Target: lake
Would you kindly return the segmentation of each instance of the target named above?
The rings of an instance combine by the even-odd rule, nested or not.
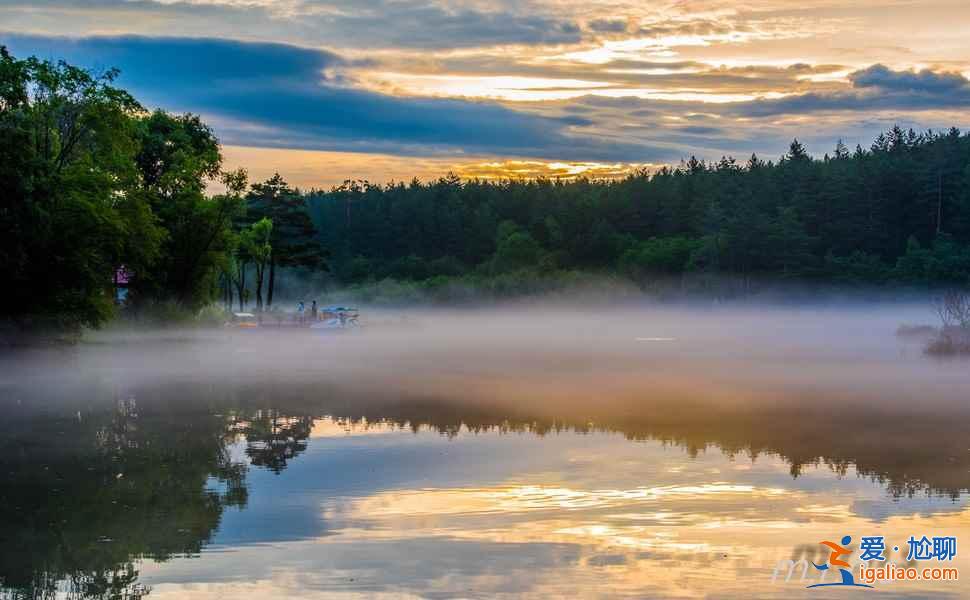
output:
[[[899,324],[934,322],[927,305],[826,305],[793,307],[572,308],[529,305],[498,310],[375,314],[353,335],[296,331],[118,331],[98,333],[76,348],[11,352],[0,359],[0,597],[228,598],[757,597],[829,597],[836,592],[807,586],[842,581],[836,562],[823,571],[832,550],[821,542],[843,545],[856,584],[864,547],[884,543],[883,558],[863,561],[870,567],[958,569],[970,577],[970,487],[970,369],[966,362],[933,360],[923,355],[921,342],[896,337]],[[970,596],[965,581],[897,580],[870,584],[885,597]],[[918,557],[922,536],[957,552]],[[862,587],[838,593],[873,593]]]

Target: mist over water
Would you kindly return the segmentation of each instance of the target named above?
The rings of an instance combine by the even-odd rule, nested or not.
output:
[[[929,359],[921,341],[896,337],[900,324],[934,324],[930,303],[614,307],[537,304],[461,310],[363,311],[361,330],[341,332],[265,327],[253,330],[111,330],[90,335],[78,348],[9,353],[0,360],[0,405],[8,417],[0,428],[2,498],[7,541],[34,551],[6,557],[0,578],[10,590],[31,590],[126,572],[129,589],[155,597],[202,597],[221,593],[319,597],[405,593],[426,597],[468,597],[629,594],[636,596],[789,596],[803,593],[804,585],[770,582],[778,559],[816,556],[819,540],[879,533],[901,545],[911,533],[969,534],[965,495],[970,485],[970,370],[965,362]],[[958,582],[894,584],[901,595],[963,594]]]
[[[374,400],[433,399],[460,407],[487,401],[511,409],[561,415],[564,411],[595,412],[614,407],[649,410],[667,405],[696,405],[729,412],[780,409],[811,412],[822,409],[917,412],[926,416],[949,410],[963,411],[968,373],[964,362],[931,360],[923,355],[920,341],[896,337],[900,323],[933,323],[934,316],[928,303],[878,306],[751,306],[740,308],[601,307],[527,306],[470,310],[365,311],[362,329],[340,333],[265,326],[257,330],[119,330],[95,333],[80,348],[9,355],[3,363],[3,383],[49,400],[63,400],[56,388],[86,381],[113,382],[119,389],[198,382],[220,387],[273,386],[306,388]]]

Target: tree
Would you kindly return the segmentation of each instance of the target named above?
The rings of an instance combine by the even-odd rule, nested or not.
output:
[[[228,258],[225,272],[225,276],[237,295],[239,311],[245,311],[247,298],[246,277],[249,261],[249,257],[244,251],[240,233],[236,238],[234,247]],[[231,300],[229,304],[231,308]]]
[[[233,292],[239,283],[244,287],[245,264],[241,269],[237,257],[240,247],[240,235],[233,229],[226,237],[224,255],[219,265],[224,296],[224,302],[226,310],[231,310],[233,299]],[[225,188],[225,196],[229,197],[236,206],[237,221],[242,212],[243,202],[242,198],[247,186],[247,172],[241,168],[230,172],[225,172],[221,175],[222,183]],[[243,296],[240,290],[240,300]],[[243,310],[242,305],[239,310]]]
[[[542,249],[529,233],[520,230],[512,224],[512,228],[501,227],[496,251],[493,260],[493,267],[499,271],[510,270],[535,265],[542,253]]]
[[[814,258],[811,249],[814,239],[805,232],[805,227],[799,218],[794,208],[789,206],[780,208],[778,214],[769,227],[768,241],[771,247],[771,264],[774,270],[783,277],[791,277],[805,274],[813,266]]]
[[[262,291],[265,278],[265,270],[272,253],[272,246],[270,242],[273,225],[269,219],[264,218],[241,229],[235,233],[232,242],[232,249],[227,259],[223,274],[229,284],[234,287],[237,294],[240,312],[245,310],[249,294],[247,283],[247,273],[252,265],[254,273],[256,289],[255,293],[257,310],[262,311],[264,307]]]
[[[789,150],[784,159],[791,162],[807,162],[811,160],[811,158],[808,153],[803,144],[802,144],[795,138],[790,145]]]
[[[112,275],[121,263],[138,272],[148,267],[157,257],[162,233],[142,197],[129,193],[137,174],[132,160],[137,147],[133,118],[142,108],[128,93],[112,85],[118,73],[112,69],[98,76],[63,62],[54,63],[33,58],[18,60],[0,46],[0,198],[0,273],[6,289],[0,300],[0,313],[9,318],[21,332],[48,330],[63,332],[102,324],[113,312]]]
[[[251,225],[246,235],[247,253],[251,258],[254,265],[256,282],[256,298],[257,310],[263,311],[263,298],[262,293],[264,278],[265,268],[272,255],[272,246],[270,242],[273,226],[273,222],[266,218],[263,218]]]
[[[635,279],[641,279],[649,275],[674,275],[684,271],[692,255],[701,247],[701,243],[697,240],[681,237],[671,237],[667,238],[654,238],[638,243],[623,253],[619,261],[619,270]]]
[[[137,121],[137,135],[140,146],[136,158],[141,184],[138,192],[143,195],[166,232],[160,259],[150,271],[136,275],[135,299],[172,300],[189,309],[197,309],[212,300],[216,277],[231,247],[232,224],[242,208],[240,181],[245,182],[245,173],[223,174],[221,168],[222,159],[218,142],[210,128],[194,115],[173,116],[162,111],[156,111]],[[221,175],[229,193],[209,197],[205,193],[207,181]]]
[[[896,128],[877,139],[870,149],[838,143],[827,159],[815,160],[801,143],[795,140],[775,163],[753,156],[742,164],[728,156],[712,164],[692,157],[677,168],[663,168],[653,174],[637,173],[615,181],[461,181],[451,178],[422,183],[379,185],[354,181],[325,192],[310,192],[306,199],[322,244],[332,250],[336,277],[346,283],[385,277],[425,281],[442,273],[430,266],[455,256],[468,271],[501,276],[500,264],[544,267],[539,271],[620,269],[630,274],[657,271],[660,254],[640,256],[641,245],[655,237],[657,248],[675,249],[677,240],[697,240],[686,268],[747,278],[824,278],[872,283],[889,281],[893,264],[907,252],[907,240],[913,235],[934,257],[919,283],[930,286],[959,279],[970,236],[970,136],[951,130],[944,134],[918,133]],[[538,249],[521,237],[499,249],[513,230],[529,236]],[[513,257],[534,255],[534,262],[523,263]],[[866,267],[877,269],[867,276]]]
[[[276,273],[277,267],[303,267],[312,269],[327,268],[324,252],[317,237],[317,232],[308,212],[305,197],[289,187],[278,173],[263,183],[254,184],[246,200],[248,218],[252,222],[265,218],[273,222],[271,242],[273,251],[269,261],[269,275],[266,306],[271,308],[275,289]]]

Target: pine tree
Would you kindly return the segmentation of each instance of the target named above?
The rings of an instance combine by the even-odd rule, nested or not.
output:
[[[274,295],[277,267],[303,267],[311,269],[327,269],[326,255],[317,238],[317,232],[308,212],[305,196],[290,188],[278,173],[264,183],[254,184],[247,198],[247,217],[252,223],[264,218],[268,219],[273,223],[270,243],[272,250],[269,266],[266,307],[271,308]]]

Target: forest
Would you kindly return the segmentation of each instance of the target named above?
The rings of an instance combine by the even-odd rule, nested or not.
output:
[[[429,182],[376,184],[351,180],[329,190],[294,190],[280,174],[260,183],[249,183],[245,170],[225,168],[216,133],[197,116],[147,109],[116,83],[117,70],[94,73],[65,63],[15,57],[0,47],[0,267],[6,290],[0,297],[0,332],[78,332],[123,315],[169,320],[237,307],[265,311],[279,305],[281,280],[298,280],[315,290],[368,300],[476,301],[541,293],[585,282],[618,281],[643,292],[673,282],[688,292],[705,290],[712,281],[740,282],[733,293],[750,292],[750,281],[954,289],[970,284],[970,136],[957,130],[918,132],[897,127],[877,137],[869,148],[838,146],[818,159],[796,140],[779,160],[723,158],[713,163],[692,158],[653,173],[640,171],[618,180],[464,180],[452,175]]]
[[[331,190],[307,193],[307,202],[322,244],[331,251],[334,274],[341,282],[354,284],[376,279],[418,280],[433,288],[459,279],[485,287],[500,281],[513,288],[563,273],[596,272],[618,276],[648,288],[655,281],[714,274],[741,280],[826,282],[857,285],[953,286],[968,283],[970,266],[970,137],[954,129],[942,133],[895,129],[880,135],[869,148],[849,149],[841,142],[820,160],[812,157],[797,139],[777,162],[752,156],[743,163],[729,157],[710,163],[693,158],[655,173],[640,172],[614,181],[462,181],[454,176],[427,183],[377,185],[353,181]]]

